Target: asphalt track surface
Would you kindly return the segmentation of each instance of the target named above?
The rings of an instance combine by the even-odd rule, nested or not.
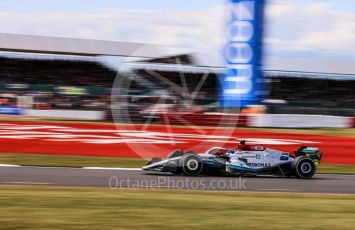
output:
[[[97,187],[126,188],[146,188],[179,189],[209,190],[240,191],[277,192],[316,193],[339,194],[355,194],[355,175],[319,174],[308,180],[304,180],[293,178],[283,178],[259,176],[257,177],[211,177],[204,176],[192,177],[187,177],[168,174],[151,173],[137,169],[113,169],[91,168],[65,168],[43,167],[32,167],[28,166],[22,167],[18,167],[0,166],[0,184],[5,185],[37,185],[60,186],[78,186]]]

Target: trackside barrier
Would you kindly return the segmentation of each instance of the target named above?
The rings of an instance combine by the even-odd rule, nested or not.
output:
[[[105,112],[103,111],[93,111],[73,110],[39,110],[27,109],[24,111],[24,115],[37,117],[50,118],[63,119],[84,120],[101,120],[105,119]]]
[[[187,125],[206,126],[233,126],[246,127],[248,123],[248,117],[250,117],[246,115],[232,114],[219,114],[197,113],[168,113],[159,115],[156,121],[161,124]]]
[[[331,116],[319,115],[310,115],[288,114],[261,114],[255,115],[250,117],[249,126],[256,127],[264,127],[287,128],[349,128],[354,126],[354,119],[350,117]]]

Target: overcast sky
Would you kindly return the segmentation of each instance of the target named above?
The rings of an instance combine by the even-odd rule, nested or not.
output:
[[[225,0],[192,0],[186,1],[164,0],[47,0],[0,0],[0,33],[10,33],[42,35],[109,40],[139,42],[181,47],[220,50],[225,40],[223,33],[225,22]],[[265,19],[266,31],[264,40],[265,58],[270,59],[280,58],[286,60],[292,58],[307,60],[332,61],[350,63],[355,61],[355,0],[267,0],[266,15]],[[310,70],[319,71],[319,66],[315,65]],[[338,68],[335,72],[342,72]]]

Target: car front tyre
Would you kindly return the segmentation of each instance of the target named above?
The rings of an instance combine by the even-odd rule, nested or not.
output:
[[[184,155],[181,160],[181,170],[183,173],[184,174],[188,176],[197,176],[201,173],[203,169],[203,165],[201,157],[195,154],[186,154],[188,155]]]

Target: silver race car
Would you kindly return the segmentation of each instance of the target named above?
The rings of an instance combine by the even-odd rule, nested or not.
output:
[[[307,179],[312,178],[316,171],[317,166],[319,165],[323,154],[315,147],[302,146],[294,152],[294,155],[284,152],[256,145],[247,145],[243,139],[238,145],[238,149],[215,147],[210,149],[203,153],[197,154],[193,152],[184,152],[178,149],[169,154],[166,160],[159,158],[154,158],[142,169],[145,170],[159,172],[170,172],[176,174],[183,174],[188,176],[209,175],[272,175],[290,177],[294,176],[298,178]]]

